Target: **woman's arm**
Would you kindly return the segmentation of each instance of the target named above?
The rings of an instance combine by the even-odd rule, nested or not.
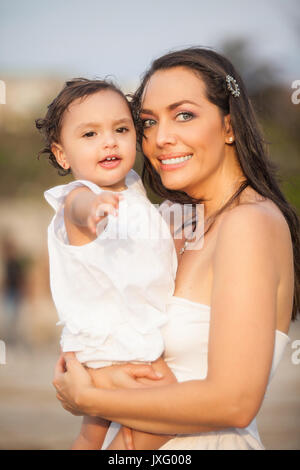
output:
[[[133,389],[153,390],[156,385],[164,389],[166,388],[161,383],[175,383],[174,379],[167,376],[158,381],[159,377],[155,376],[152,366],[143,366],[128,364],[109,367],[96,371],[92,374],[83,367],[76,358],[74,353],[66,353],[61,355],[56,365],[53,384],[57,390],[57,397],[61,402],[64,408],[71,413],[78,416],[90,414],[89,415],[93,416],[95,412],[90,411],[90,407],[86,408],[86,402],[90,402],[90,397],[85,397],[86,392],[98,390],[100,392],[112,390],[115,391],[122,389],[126,390],[127,399],[131,400],[131,392],[128,396],[128,388]],[[207,432],[221,427],[217,426],[210,427],[202,426],[199,432]],[[100,393],[95,400],[105,398]],[[108,394],[107,398],[112,400],[112,396]],[[120,418],[113,420],[121,422]],[[172,430],[171,435],[177,432]],[[92,403],[88,404],[94,409]],[[158,433],[158,431],[153,431],[153,433]],[[220,426],[223,428],[227,426]]]
[[[203,428],[236,427],[245,427],[251,422],[260,407],[268,380],[273,355],[276,305],[276,299],[279,280],[278,257],[275,251],[274,237],[277,222],[272,215],[257,207],[239,206],[225,216],[220,228],[214,260],[214,278],[211,309],[211,319],[208,358],[208,374],[206,379],[179,383],[153,389],[133,390],[101,390],[88,386],[80,386],[80,380],[76,376],[79,367],[73,360],[68,363],[68,374],[57,374],[54,383],[63,398],[64,407],[72,411],[80,409],[93,416],[100,416],[138,430],[156,433],[189,433],[202,432]]]

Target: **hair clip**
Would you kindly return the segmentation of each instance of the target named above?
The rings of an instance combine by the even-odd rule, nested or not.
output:
[[[240,89],[236,81],[232,76],[228,75],[226,77],[227,88],[235,98],[240,96]]]

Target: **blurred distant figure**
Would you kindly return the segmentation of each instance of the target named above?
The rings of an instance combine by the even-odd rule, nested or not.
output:
[[[2,285],[4,326],[4,330],[2,333],[3,339],[8,343],[14,343],[16,340],[16,325],[18,320],[21,302],[23,297],[24,287],[23,262],[18,253],[15,243],[11,240],[6,238],[2,240],[1,246],[3,265],[3,281]]]

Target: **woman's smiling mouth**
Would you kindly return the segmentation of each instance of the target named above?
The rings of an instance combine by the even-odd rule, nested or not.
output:
[[[160,168],[163,170],[174,170],[178,168],[180,168],[186,165],[188,161],[192,158],[193,154],[187,154],[189,155],[171,156],[173,155],[167,156],[168,155],[159,157],[160,164]]]

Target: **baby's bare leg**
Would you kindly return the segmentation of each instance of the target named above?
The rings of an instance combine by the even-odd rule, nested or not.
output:
[[[171,435],[161,435],[132,430],[134,446],[136,450],[151,450],[158,449],[169,440],[175,436]],[[155,381],[147,379],[138,379],[138,381],[142,383],[151,387],[156,386],[161,386],[169,384],[177,381],[174,375],[167,366],[163,360],[164,359],[160,358],[152,364],[155,371],[162,373],[164,377],[161,380]],[[121,429],[106,450],[122,450],[126,449]]]
[[[80,433],[72,445],[71,450],[100,450],[104,441],[105,436],[108,430],[109,422],[100,418],[87,416],[84,415],[81,428]]]
[[[175,436],[162,435],[146,433],[138,431],[133,430],[133,438],[134,446],[136,450],[151,450],[158,449],[171,438]],[[116,436],[109,446],[108,446],[106,450],[124,450],[126,449],[124,441],[122,434],[122,430],[120,429]]]

